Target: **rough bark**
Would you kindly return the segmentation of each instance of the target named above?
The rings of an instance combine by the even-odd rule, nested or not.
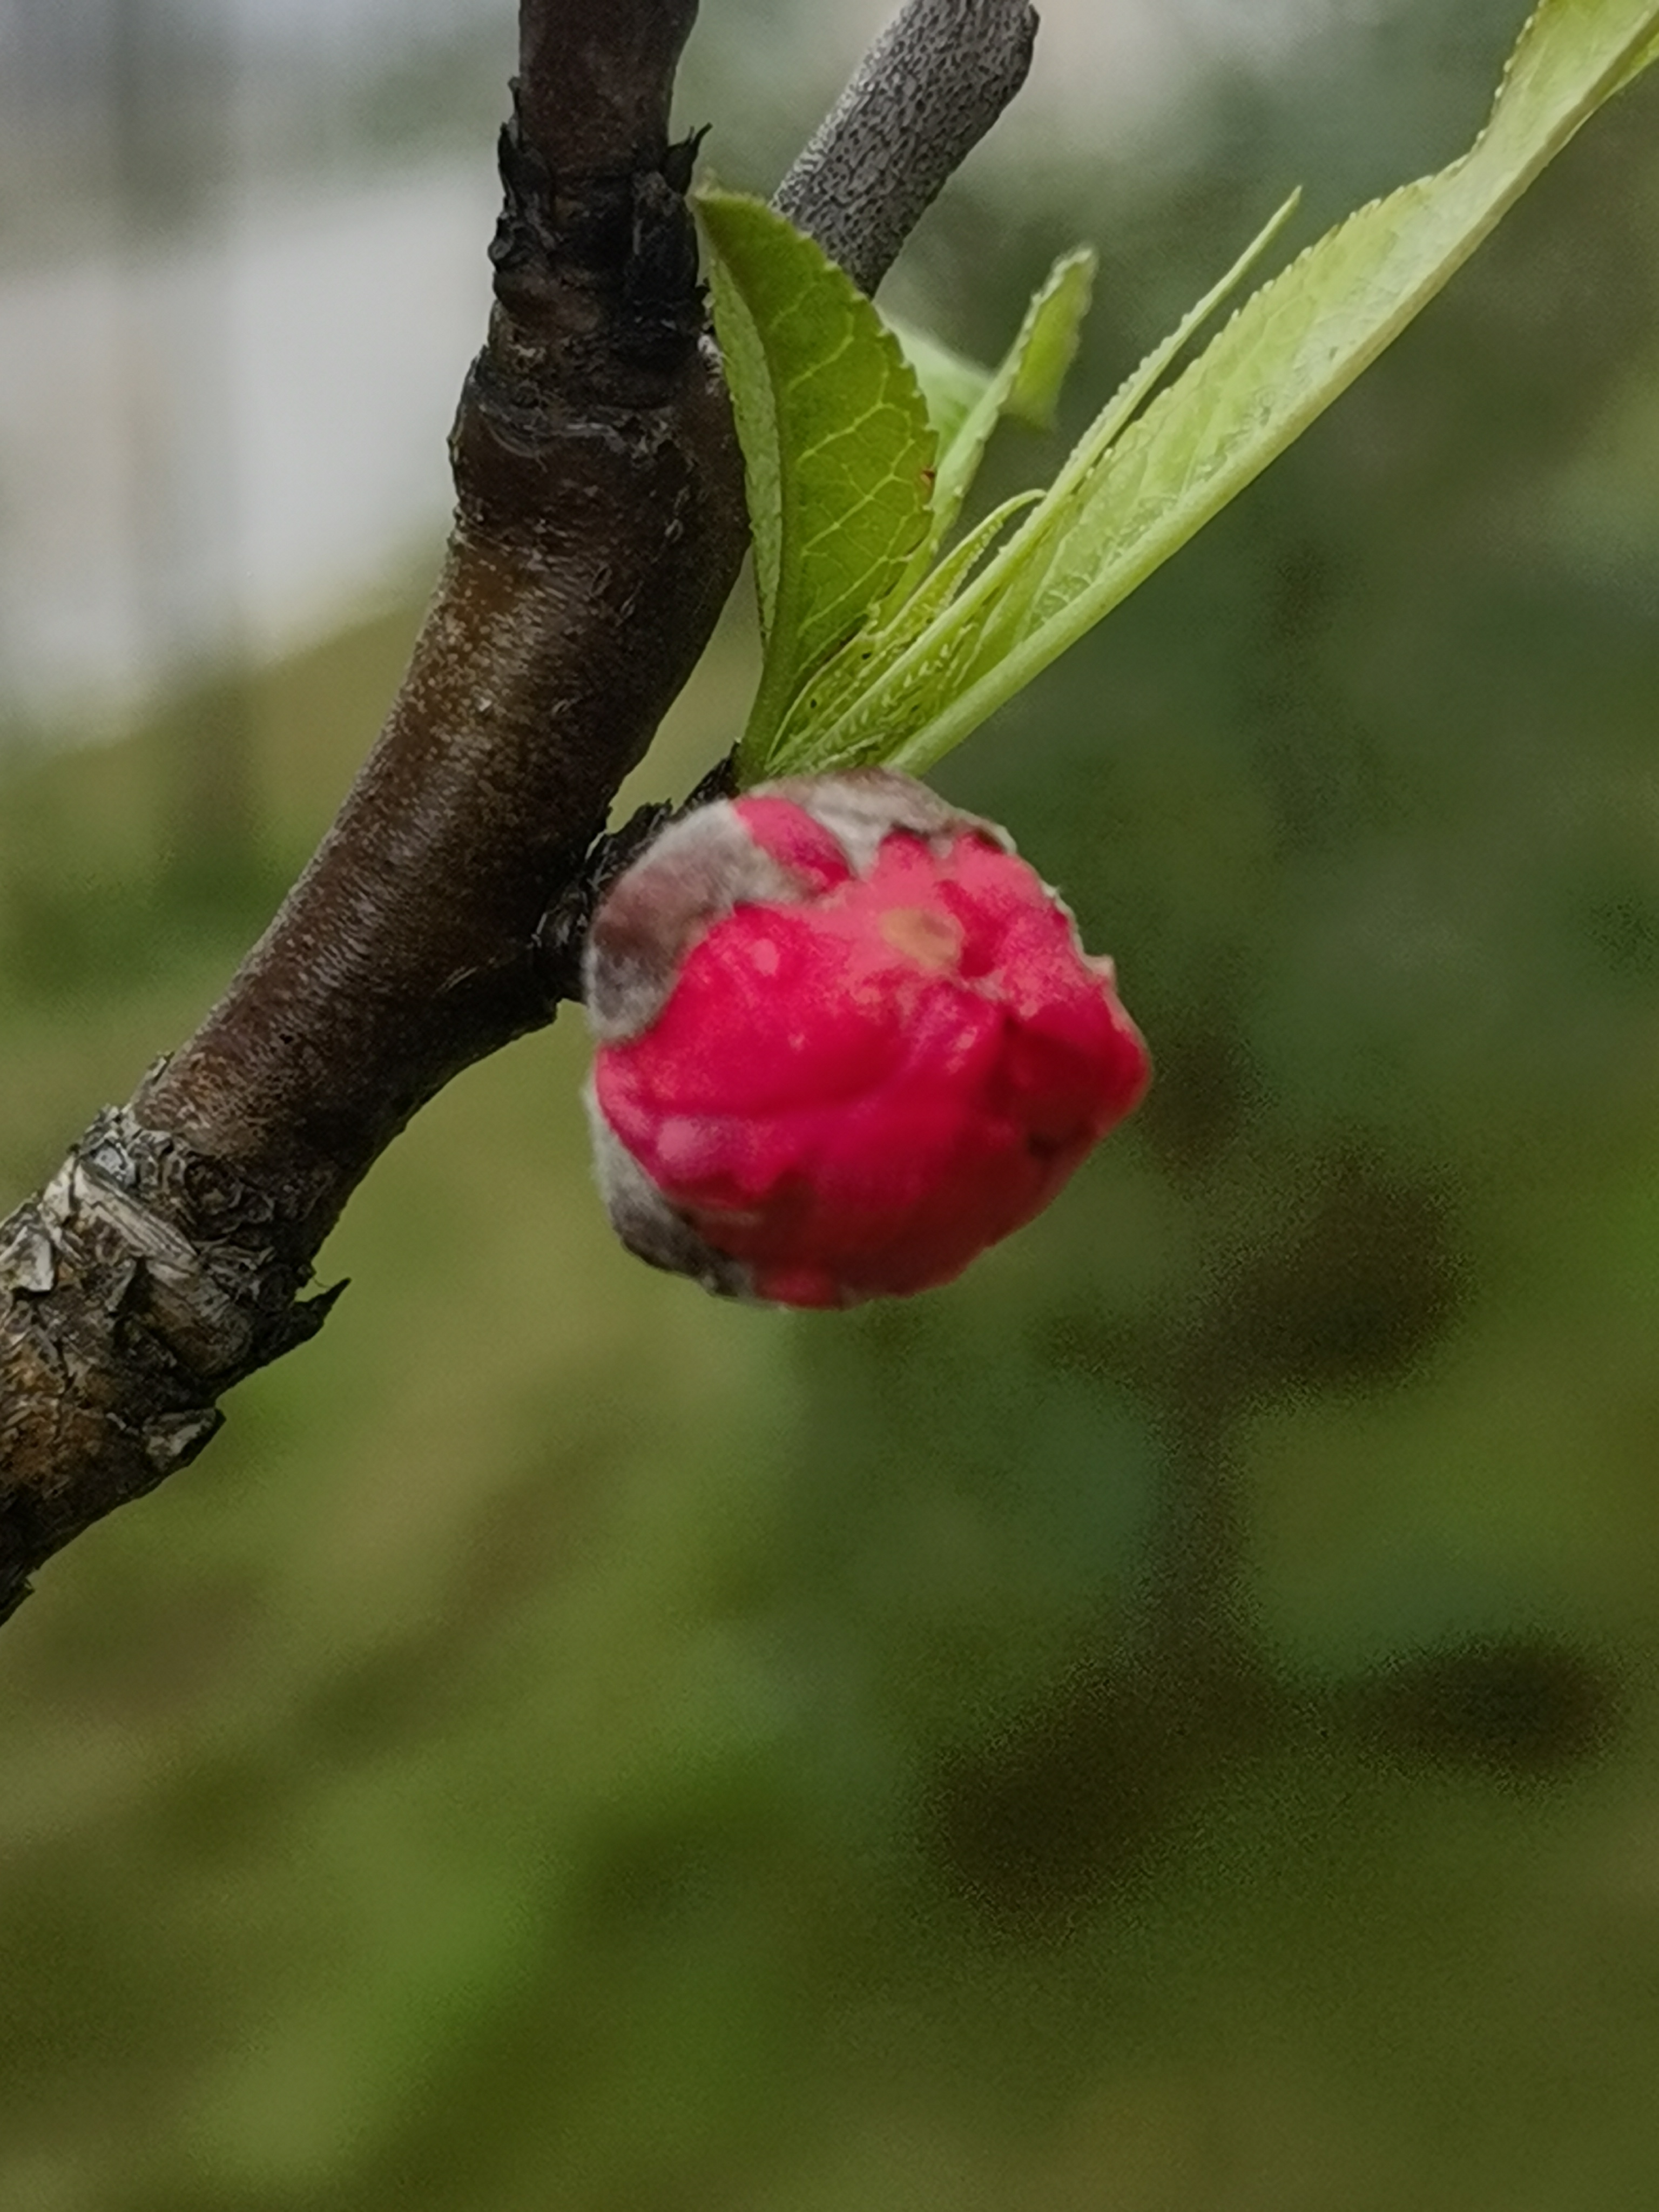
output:
[[[457,514],[443,575],[385,729],[316,857],[197,1035],[151,1072],[129,1105],[101,1113],[46,1188],[0,1225],[0,1620],[16,1606],[39,1565],[90,1522],[190,1462],[216,1431],[223,1390],[316,1332],[332,1296],[301,1297],[319,1244],[369,1165],[418,1108],[460,1069],[550,1018],[570,988],[568,951],[606,861],[605,815],[705,644],[746,544],[740,465],[704,317],[686,195],[694,145],[667,137],[673,75],[697,0],[521,0],[520,74],[500,155],[505,201],[492,247],[496,303],[451,435]],[[780,202],[872,287],[910,226],[1024,76],[1034,20],[1024,0],[911,0],[786,184]]]
[[[913,0],[875,40],[845,92],[793,167],[775,198],[780,210],[811,234],[866,291],[873,291],[911,230],[943,185],[1018,91],[1030,68],[1038,19],[1034,8],[1002,0]]]

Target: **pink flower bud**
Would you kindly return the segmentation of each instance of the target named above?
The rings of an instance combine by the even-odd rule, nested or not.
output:
[[[884,769],[779,781],[682,817],[614,885],[595,919],[587,957],[587,1005],[599,1045],[589,1097],[599,1177],[616,1229],[632,1250],[725,1293],[816,1308],[916,1291],[951,1279],[982,1249],[1030,1219],[1055,1194],[1098,1139],[1139,1102],[1150,1075],[1145,1045],[1115,996],[1111,962],[1084,955],[1070,914],[992,824],[949,807],[924,786]]]

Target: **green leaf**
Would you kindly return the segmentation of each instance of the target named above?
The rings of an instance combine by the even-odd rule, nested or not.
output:
[[[942,433],[930,542],[937,547],[953,526],[997,422],[1006,416],[1039,429],[1050,428],[1060,392],[1077,353],[1081,324],[1090,304],[1098,258],[1091,249],[1080,248],[1060,258],[1032,300],[1018,337],[995,372],[987,376],[975,400],[951,435]]]
[[[788,773],[798,753],[810,757],[814,732],[833,723],[843,708],[875,685],[895,666],[952,598],[1016,515],[1035,504],[1043,495],[1035,489],[1012,496],[980,522],[930,571],[920,586],[901,599],[884,621],[866,626],[819,670],[798,695],[773,741],[765,769],[768,773]]]
[[[873,759],[920,772],[933,763],[1131,592],[1244,487],[1370,363],[1462,264],[1595,108],[1659,55],[1659,0],[1542,0],[1516,46],[1486,130],[1462,159],[1359,211],[1255,295],[1193,366],[1135,415],[1170,349],[1161,349],[1108,408],[1023,527],[872,683],[841,703],[834,722],[798,737],[793,765],[824,768]]]
[[[777,765],[793,771],[897,759],[893,747],[905,740],[909,721],[935,691],[951,683],[953,667],[973,656],[977,637],[972,623],[959,618],[961,611],[985,597],[978,587],[941,604],[937,591],[924,586],[928,602],[938,610],[923,630],[908,624],[904,651],[871,657],[862,684],[834,694],[835,719],[824,716],[814,726],[798,720],[776,747]],[[1103,457],[1196,330],[1213,314],[1288,221],[1299,196],[1292,194],[1226,273],[1124,381],[1085,434],[1008,555],[1027,542],[1031,528],[1048,514],[1066,513],[1078,487],[1091,479]],[[1006,553],[981,580],[987,586],[1004,569]]]
[[[817,246],[760,201],[710,191],[697,204],[713,251],[713,305],[745,459],[765,649],[761,683],[739,752],[739,773],[748,781],[764,769],[773,733],[799,690],[890,597],[927,534],[936,446],[916,378],[873,307]]]
[[[741,289],[726,274],[724,264],[716,255],[710,259],[710,289],[725,375],[744,465],[745,487],[762,638],[769,642],[775,626],[783,534],[783,472],[778,414],[773,401],[766,348]]]
[[[943,453],[992,380],[993,371],[949,348],[907,319],[886,314],[884,319],[897,339],[921,388],[939,452]]]

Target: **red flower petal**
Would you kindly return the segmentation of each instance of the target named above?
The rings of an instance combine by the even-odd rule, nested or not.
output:
[[[1117,1000],[1109,965],[1084,957],[1069,914],[1030,869],[982,826],[927,803],[951,827],[939,835],[899,827],[866,842],[861,874],[848,846],[811,811],[811,783],[734,803],[749,835],[803,890],[799,903],[742,902],[713,922],[684,956],[662,1012],[639,1034],[602,1048],[594,1071],[598,1110],[664,1200],[718,1255],[748,1265],[757,1295],[806,1306],[915,1291],[944,1281],[1044,1206],[1101,1135],[1139,1101],[1149,1073],[1144,1045]],[[866,807],[871,791],[902,780],[864,777],[858,790]]]

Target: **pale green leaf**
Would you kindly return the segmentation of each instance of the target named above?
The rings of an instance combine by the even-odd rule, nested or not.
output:
[[[1077,353],[1080,327],[1091,301],[1097,256],[1087,248],[1075,250],[1058,260],[1031,301],[1016,339],[995,372],[986,376],[981,389],[950,436],[942,434],[930,542],[936,548],[954,525],[998,421],[1008,416],[1038,428],[1049,428],[1061,386]]]
[[[699,197],[699,210],[713,249],[714,310],[748,471],[765,644],[762,680],[739,755],[746,775],[765,762],[773,732],[800,686],[890,597],[927,532],[936,447],[915,376],[872,306],[818,247],[762,202],[713,191]]]
[[[875,757],[916,771],[930,766],[1133,590],[1245,486],[1370,363],[1459,267],[1594,111],[1659,52],[1659,0],[1542,0],[1513,53],[1487,127],[1465,157],[1358,213],[1253,296],[1195,363],[1111,441],[1092,432],[1024,526],[891,666],[813,740],[812,767]]]
[[[1030,303],[1022,331],[1009,356],[1013,374],[1003,410],[1005,416],[1039,430],[1053,429],[1060,395],[1078,354],[1081,327],[1092,300],[1099,257],[1092,247],[1076,247],[1057,259]]]
[[[899,600],[886,622],[865,628],[822,667],[798,696],[771,745],[766,764],[767,773],[791,773],[797,757],[811,759],[815,732],[833,723],[843,707],[876,683],[894,666],[948,605],[1015,516],[1037,502],[1042,495],[1036,489],[1013,495],[980,521],[933,569],[917,588]]]
[[[992,380],[992,371],[950,348],[905,319],[888,315],[884,318],[897,339],[921,390],[939,450],[943,453]]]
[[[954,609],[941,606],[927,630],[911,632],[905,652],[872,660],[857,692],[843,691],[835,700],[835,720],[825,715],[816,732],[799,727],[793,734],[792,750],[805,765],[824,766],[892,757],[885,748],[907,734],[932,693],[951,682],[951,671],[973,659],[978,641],[974,622],[956,619]],[[1190,337],[1230,296],[1292,215],[1299,195],[1291,196],[1231,267],[1123,382],[1085,433],[1016,544],[1028,544],[1032,526],[1046,515],[1064,515]],[[977,609],[984,595],[976,590],[971,604]]]
[[[884,698],[888,678],[898,677],[902,690],[920,667],[936,676],[940,664],[930,653],[918,662],[910,653],[941,620],[972,573],[1017,514],[1053,495],[1030,491],[1004,502],[928,574],[926,565],[935,540],[921,550],[896,611],[863,630],[799,693],[774,740],[767,761],[771,773],[811,766],[823,756],[842,764],[853,758],[884,757],[885,733],[863,709],[867,700]],[[1096,262],[1091,252],[1063,257],[1034,300],[1018,339],[987,388],[988,403],[959,441],[971,451],[970,472],[999,415],[1024,409],[1029,419],[1053,405],[1076,348],[1079,325],[1087,305]],[[1294,196],[1274,216],[1234,265],[1127,380],[1098,416],[1070,459],[1061,484],[1074,472],[1086,472],[1131,417],[1190,336],[1236,287],[1293,211]],[[935,532],[953,518],[967,477],[947,488],[942,465],[935,503]]]

